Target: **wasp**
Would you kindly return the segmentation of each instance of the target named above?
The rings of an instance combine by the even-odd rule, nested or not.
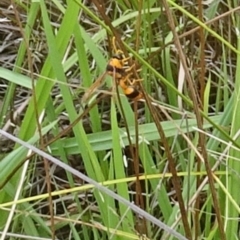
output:
[[[136,82],[141,81],[141,79],[136,80],[136,79],[132,80],[131,78],[132,74],[132,72],[131,72],[135,65],[129,66],[128,63],[130,57],[125,57],[122,51],[116,48],[115,40],[115,36],[112,41],[114,53],[113,55],[108,62],[105,73],[100,76],[92,85],[88,90],[82,97],[82,101],[86,101],[94,90],[102,84],[104,79],[107,74],[113,77],[117,84],[118,85],[122,88],[124,94],[130,99],[134,100],[138,100],[142,98],[142,94],[135,86]]]

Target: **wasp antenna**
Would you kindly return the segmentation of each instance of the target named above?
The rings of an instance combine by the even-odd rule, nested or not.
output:
[[[119,50],[117,49],[116,44],[116,39],[114,35],[112,39],[112,44],[114,53],[118,53]]]

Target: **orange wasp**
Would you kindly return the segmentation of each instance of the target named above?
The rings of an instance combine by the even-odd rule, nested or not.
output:
[[[107,74],[113,77],[116,82],[122,89],[125,95],[129,98],[133,100],[138,100],[142,98],[142,93],[137,90],[135,86],[134,86],[137,81],[142,81],[140,80],[130,80],[131,74],[132,76],[131,70],[133,69],[134,65],[133,65],[129,67],[127,64],[130,57],[126,58],[123,53],[122,51],[117,49],[115,43],[115,38],[113,38],[113,48],[115,53],[109,61],[106,68],[106,72],[99,77],[92,85],[82,97],[82,101],[85,102],[91,95],[94,90],[102,84],[104,79]]]

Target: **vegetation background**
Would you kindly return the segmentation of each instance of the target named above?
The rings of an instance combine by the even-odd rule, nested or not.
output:
[[[224,1],[216,0],[212,1],[132,0],[105,1],[101,0],[84,1],[76,0],[37,0],[33,1],[1,0],[0,5],[0,78],[0,239],[145,239],[239,239],[240,165],[239,111],[240,81],[240,29],[239,0]],[[112,42],[113,35],[116,39],[116,45],[127,56],[131,56],[129,63],[135,65],[132,79],[143,79],[133,86],[144,95],[140,101],[128,100],[112,77],[99,78],[105,71],[107,63],[114,53]],[[96,98],[83,103],[81,97],[96,79],[104,80],[104,84],[91,93]]]

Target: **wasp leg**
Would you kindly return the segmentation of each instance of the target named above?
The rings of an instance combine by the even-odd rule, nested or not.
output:
[[[118,79],[118,83],[121,88],[124,89],[126,89],[130,86],[128,84],[130,80],[129,81],[129,77],[133,74],[131,73],[128,74],[123,77],[124,78]]]
[[[132,71],[135,66],[135,64],[133,64],[133,65],[129,67],[129,65],[125,70],[126,74],[127,73],[131,71]]]
[[[137,82],[140,82],[144,80],[142,79],[128,79],[128,83],[131,85],[136,85]]]
[[[116,40],[115,36],[113,36],[112,41],[113,51],[117,54],[123,54],[123,51],[122,51],[118,49],[117,50],[116,44]]]

